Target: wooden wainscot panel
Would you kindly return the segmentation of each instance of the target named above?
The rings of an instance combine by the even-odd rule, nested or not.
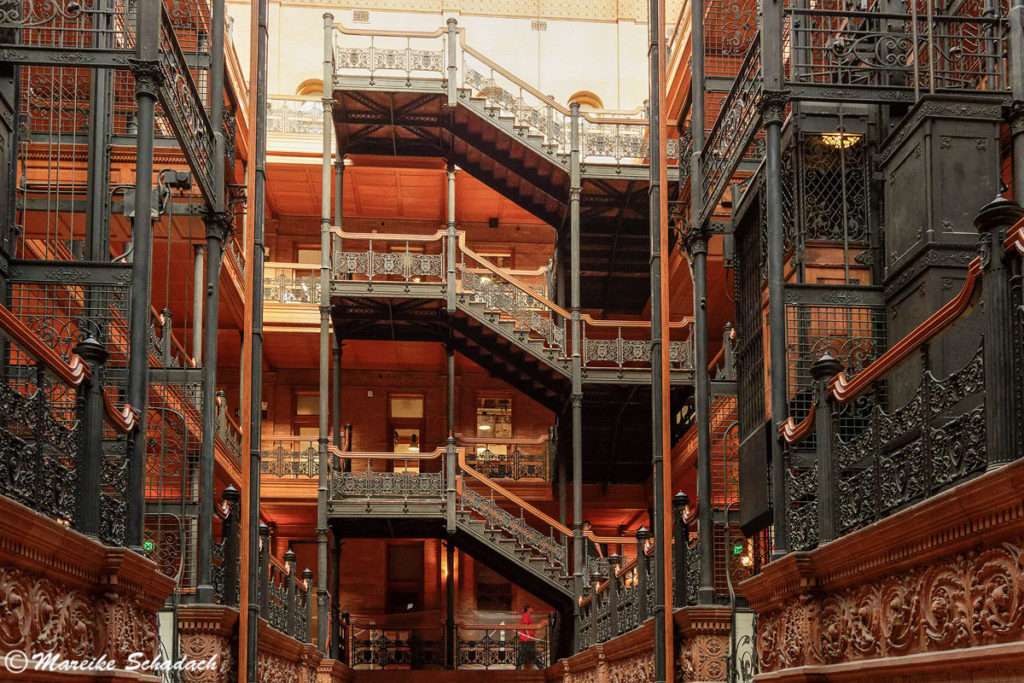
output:
[[[237,633],[238,611],[230,607],[218,605],[187,605],[179,608],[178,613],[179,635],[181,654],[192,660],[207,660],[215,654],[218,658],[217,666],[210,670],[185,672],[183,679],[187,683],[228,683],[237,679]]]
[[[270,627],[262,618],[259,622],[258,637],[258,679],[260,683],[314,683],[317,679],[319,666],[324,656],[314,645],[300,642]]]
[[[886,679],[920,674],[923,661],[936,671],[973,671],[970,680],[1024,680],[1024,524],[1024,461],[1017,461],[981,476],[808,553],[794,553],[768,565],[761,574],[742,583],[741,590],[759,616],[757,650],[764,680],[847,679],[856,671]]]
[[[681,638],[677,638],[677,668],[682,671],[683,681],[728,681],[728,656],[731,622],[731,614],[728,608],[711,606],[705,607],[695,607],[678,609],[674,615],[677,631]]]
[[[0,655],[19,649],[29,655],[54,652],[66,660],[83,660],[105,656],[123,669],[132,653],[142,653],[146,659],[155,659],[159,648],[159,628],[157,612],[173,589],[174,581],[158,572],[155,563],[127,549],[109,547],[84,536],[9,499],[0,497],[0,612],[5,626],[0,631]],[[122,671],[115,674],[73,676],[75,680],[157,680],[139,673]],[[62,681],[65,677],[55,672],[21,673],[18,680]]]

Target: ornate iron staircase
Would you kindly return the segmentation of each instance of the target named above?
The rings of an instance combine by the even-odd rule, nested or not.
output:
[[[407,538],[449,538],[460,549],[561,611],[570,607],[575,596],[570,563],[571,531],[526,501],[513,494],[466,464],[464,449],[455,449],[454,442],[447,448],[424,454],[364,453],[332,451],[334,457],[349,461],[352,471],[332,470],[329,488],[328,517],[342,536],[391,536]]]
[[[474,49],[452,24],[447,31],[375,34],[334,26],[334,53],[333,111],[339,152],[347,154],[441,157],[458,165],[504,196],[561,231],[567,231],[570,190],[569,157],[574,144],[580,150],[583,259],[582,299],[585,307],[634,311],[642,308],[647,298],[647,111],[590,111],[576,114]],[[679,141],[669,140],[669,157],[679,158]],[[571,134],[574,124],[579,133],[574,140]]]

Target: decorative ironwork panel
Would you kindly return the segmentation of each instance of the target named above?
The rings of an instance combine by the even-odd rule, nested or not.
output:
[[[81,2],[62,2],[58,0],[4,0],[0,5],[0,44],[16,46],[38,46],[54,50],[67,49],[81,50],[72,64],[89,64],[97,58],[88,50],[103,48],[127,51],[134,47],[134,6],[126,0],[85,0]],[[126,65],[130,53],[120,55]],[[66,58],[72,60],[72,52]]]
[[[318,445],[314,439],[307,442],[278,442],[271,450],[263,450],[261,454],[261,465],[260,470],[262,474],[283,477],[295,477],[318,478],[319,454]]]
[[[215,189],[214,184],[214,144],[213,129],[192,73],[189,69],[166,8],[162,6],[161,13],[159,67],[163,77],[159,90],[159,98],[204,198],[209,202],[213,201]]]
[[[333,472],[331,494],[336,499],[348,496],[371,498],[432,498],[445,496],[445,481],[442,473],[408,472],[375,472],[368,469],[362,472]]]
[[[792,47],[792,61],[789,66],[788,81],[790,87],[804,85],[822,88],[819,97],[849,98],[861,91],[861,96],[884,102],[911,99],[924,92],[1000,91],[1007,87],[1002,58],[1005,50],[1007,23],[1005,16],[984,13],[980,3],[957,3],[937,12],[935,6],[909,1],[906,13],[884,13],[879,2],[862,11],[851,11],[848,5],[833,0],[813,9],[786,7],[786,40]]]
[[[319,305],[320,299],[321,284],[319,275],[291,276],[282,272],[276,276],[264,278],[264,301],[270,303],[299,303],[315,305]]]
[[[547,535],[529,525],[523,517],[517,517],[501,507],[492,500],[482,496],[468,487],[463,487],[459,500],[460,510],[468,509],[487,523],[490,529],[495,529],[516,540],[518,547],[527,549],[545,558],[548,565],[554,567],[564,567],[565,548],[563,544],[556,540],[550,532]]]
[[[542,337],[550,348],[564,348],[565,338],[565,320],[532,295],[510,284],[491,277],[481,275],[463,265],[459,268],[463,292],[471,293],[472,301],[484,304],[486,311],[507,315],[515,321],[518,328],[528,330]]]
[[[815,463],[805,467],[794,467],[791,462],[786,471],[786,487],[787,517],[790,534],[790,545],[793,550],[805,550],[815,547],[818,541],[816,488],[817,484],[817,468]]]
[[[839,468],[839,528],[844,534],[930,496],[985,469],[985,421],[983,356],[980,349],[968,364],[944,379],[938,380],[927,370],[923,370],[917,392],[908,403],[890,413],[876,405],[869,415],[869,423],[857,434],[849,439],[837,434],[834,450]]]

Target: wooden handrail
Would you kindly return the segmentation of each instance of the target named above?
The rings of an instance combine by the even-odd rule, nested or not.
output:
[[[457,624],[461,629],[470,630],[489,630],[512,631],[539,631],[547,629],[547,623],[531,624],[480,624],[458,621]]]
[[[968,309],[974,299],[976,286],[981,274],[981,258],[975,258],[968,266],[966,279],[960,292],[906,336],[870,364],[866,368],[849,380],[840,372],[830,382],[831,393],[838,403],[846,403],[854,399],[890,370],[905,359],[916,349],[945,330],[962,316]]]
[[[336,457],[354,460],[431,460],[436,459],[446,453],[446,448],[442,447],[438,448],[432,453],[405,453],[371,452],[362,452],[342,451],[333,445],[328,445],[328,452]]]
[[[491,444],[500,445],[508,444],[515,445],[539,445],[545,443],[549,437],[545,435],[535,439],[523,438],[509,438],[489,439],[477,437],[467,437],[461,433],[455,433],[454,436],[457,440],[469,445],[487,445]]]
[[[1013,227],[1007,236],[1004,246],[1007,251],[1015,250],[1020,257],[1024,258],[1024,219],[1020,219]]]
[[[335,22],[333,27],[344,35],[349,35],[373,37],[423,38],[436,38],[446,34],[446,28],[440,28],[432,32],[426,31],[386,31],[371,29],[360,29],[348,28],[339,23]],[[459,29],[460,33],[465,29]]]
[[[267,269],[280,269],[303,270],[312,270],[316,271],[320,270],[322,266],[319,264],[307,264],[287,262],[267,262],[263,265]]]
[[[788,444],[796,443],[806,437],[811,431],[814,425],[814,421],[816,412],[816,405],[812,404],[809,412],[805,418],[797,425],[791,416],[786,419],[779,428],[779,433]]]
[[[30,358],[46,367],[68,386],[77,387],[91,375],[88,367],[77,354],[72,353],[69,361],[65,361],[47,344],[5,306],[0,305],[0,326],[22,349]]]
[[[379,233],[358,233],[346,232],[336,226],[331,226],[330,232],[342,239],[362,241],[406,241],[427,242],[436,241],[446,236],[447,232],[444,230],[439,230],[431,235],[405,234]],[[463,231],[458,231],[461,236]]]

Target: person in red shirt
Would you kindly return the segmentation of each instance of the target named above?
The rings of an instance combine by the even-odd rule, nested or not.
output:
[[[536,668],[536,651],[535,644],[536,638],[533,630],[518,630],[519,644],[519,668],[524,669],[528,666]],[[523,610],[520,622],[521,625],[533,625],[532,614],[532,606],[526,605]]]

